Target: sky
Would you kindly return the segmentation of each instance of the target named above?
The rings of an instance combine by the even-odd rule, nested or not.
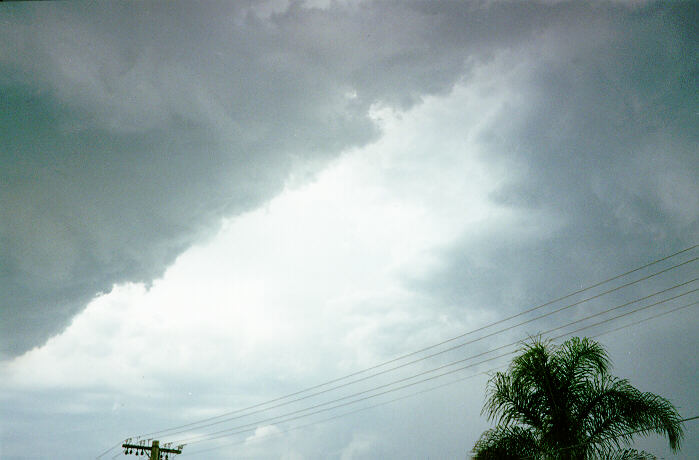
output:
[[[321,459],[465,458],[490,421],[481,413],[489,374],[506,367],[518,342],[538,333],[550,338],[605,320],[575,335],[595,336],[608,350],[617,375],[671,400],[684,418],[699,415],[696,290],[698,198],[697,2],[472,0],[468,1],[270,1],[169,2],[5,3],[0,8],[0,408],[0,459],[125,458],[116,446],[129,437],[187,444],[180,458]],[[665,458],[690,458],[699,448],[699,421],[687,422],[684,450],[674,455],[661,437],[638,438],[634,445]],[[511,316],[671,255],[668,259],[518,317]]]

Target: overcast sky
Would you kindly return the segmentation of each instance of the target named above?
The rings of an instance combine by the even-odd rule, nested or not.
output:
[[[232,1],[4,3],[0,9],[0,359],[0,457],[4,459],[93,458],[126,438],[183,425],[258,404],[350,374],[454,337],[690,247],[697,243],[699,217],[697,55],[697,2],[603,1],[256,1]],[[682,263],[688,263],[553,315],[383,374],[305,399],[240,418],[234,415],[152,437],[163,442],[189,440],[181,458],[346,459],[464,458],[489,422],[481,414],[488,371],[506,365],[508,356],[349,405],[354,395],[481,353],[669,288],[652,302],[689,291],[687,295],[578,333],[595,335],[696,302],[697,248],[664,261],[541,310],[541,314]],[[685,418],[699,415],[696,305],[598,337],[610,352],[616,374],[672,400]],[[685,449],[674,457],[659,437],[640,438],[635,446],[669,458],[692,458],[699,449],[699,420],[686,424]],[[552,336],[647,305],[649,299],[555,332]],[[439,351],[516,324],[514,320],[429,351]],[[386,369],[428,354],[423,352],[379,369]],[[228,429],[220,439],[196,438]]]

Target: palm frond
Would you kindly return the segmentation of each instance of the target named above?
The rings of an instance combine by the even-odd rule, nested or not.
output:
[[[623,450],[617,450],[609,452],[602,454],[598,454],[595,458],[602,460],[656,460],[657,457],[647,452],[643,451],[639,451],[635,449],[625,449]]]
[[[610,366],[610,361],[606,350],[598,343],[586,338],[573,337],[561,345],[555,354],[556,358],[561,360],[561,368],[563,368],[567,379],[573,382],[585,380],[599,374],[606,374]]]
[[[506,372],[498,372],[488,381],[487,398],[482,411],[491,420],[497,421],[498,427],[483,434],[476,444],[473,452],[482,452],[481,458],[519,458],[506,456],[511,446],[524,434],[537,446],[537,455],[549,458],[573,458],[648,459],[652,455],[627,448],[634,436],[656,433],[666,436],[673,451],[679,450],[684,433],[680,415],[668,400],[652,393],[644,393],[633,387],[627,380],[615,378],[608,374],[611,365],[609,357],[601,345],[587,338],[573,338],[558,346],[535,336],[520,349],[521,353],[514,358]]]
[[[499,372],[489,380],[487,392],[489,396],[487,401],[483,408],[482,413],[487,414],[488,420],[495,420],[499,425],[508,426],[513,423],[519,423],[529,425],[541,429],[544,423],[540,416],[543,404],[540,397],[525,386],[517,384],[510,375]]]
[[[684,433],[680,415],[672,404],[666,399],[652,393],[639,391],[626,380],[604,375],[592,382],[598,395],[586,416],[586,423],[590,442],[608,446],[612,442],[617,446],[630,443],[635,434],[646,435],[652,433],[657,433],[667,437],[670,447],[675,451],[679,450]]]
[[[498,427],[487,431],[483,433],[476,443],[473,450],[474,459],[481,460],[500,460],[533,459],[539,458],[539,450],[536,439],[532,430],[519,426],[510,426],[508,427]]]

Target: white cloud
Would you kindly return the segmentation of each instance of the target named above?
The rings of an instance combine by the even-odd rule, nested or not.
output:
[[[274,425],[264,425],[266,426],[261,426],[256,429],[253,435],[250,436],[245,439],[245,444],[253,444],[257,442],[265,440],[272,436],[280,434],[281,431]]]
[[[474,90],[460,87],[450,97],[429,99],[423,105],[404,114],[376,109],[375,116],[383,126],[384,136],[370,147],[347,152],[308,185],[288,189],[264,207],[226,221],[216,237],[187,251],[149,289],[140,284],[123,284],[93,300],[61,335],[5,365],[5,374],[14,385],[41,387],[76,387],[107,386],[121,391],[154,392],[167,384],[167,376],[180,373],[240,384],[267,376],[301,381],[316,378],[317,372],[346,372],[398,351],[393,331],[414,332],[400,347],[410,349],[461,325],[446,318],[425,298],[411,291],[403,281],[424,276],[440,265],[439,250],[467,232],[476,234],[514,218],[512,212],[489,204],[488,194],[502,179],[503,171],[491,171],[482,164],[474,137],[486,106],[497,110],[499,101],[480,98]]]
[[[351,442],[342,450],[340,458],[342,460],[355,460],[359,458],[372,458],[371,451],[372,448],[376,442],[375,436],[363,433],[354,433]]]

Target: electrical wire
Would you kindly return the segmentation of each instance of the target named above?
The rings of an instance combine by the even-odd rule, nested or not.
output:
[[[422,383],[473,367],[516,352],[517,350],[455,369],[392,389],[337,405],[304,415],[296,415],[298,414],[366,394],[404,382],[470,360],[519,343],[517,341],[453,362],[381,385],[345,396],[273,417],[229,428],[172,442],[179,444],[190,444],[232,435],[240,432],[230,432],[272,421],[279,423],[297,419],[358,402],[367,399]],[[591,328],[681,297],[698,291],[695,289],[684,293],[637,309],[554,337],[553,340],[582,330]],[[609,309],[546,331],[542,334],[548,334],[555,331],[617,309],[619,306]],[[277,419],[291,416],[295,416],[290,419],[282,420]]]
[[[426,393],[431,392],[446,386],[453,385],[462,381],[483,375],[499,368],[497,367],[483,372],[474,374],[435,386],[375,404],[363,407],[339,414],[323,419],[302,425],[295,426],[285,430],[266,435],[261,439],[259,439],[259,442],[265,441],[269,438],[279,436],[294,431],[325,423],[352,415],[361,412],[377,408]],[[194,455],[227,447],[244,444],[248,440],[244,440],[204,449],[188,452],[188,455]]]
[[[490,369],[486,371],[464,377],[406,395],[376,404],[357,409],[303,425],[298,426],[266,436],[258,441],[264,441],[269,437],[279,436],[288,432],[305,428],[348,416],[357,413],[400,401],[408,398],[413,397],[464,381],[482,375],[486,375],[495,370],[503,368],[506,364]],[[598,337],[646,322],[698,304],[698,302],[693,302],[631,323],[591,336],[592,337]],[[227,443],[222,445],[189,453],[194,455],[219,449],[230,446],[244,444],[248,440],[244,440],[233,443]],[[564,334],[551,339],[555,340],[564,336],[571,335],[580,330],[576,330]],[[596,326],[592,324],[590,327]],[[506,356],[502,354],[500,357]]]
[[[120,442],[116,444],[103,452],[96,457],[96,459],[99,459],[120,446],[123,443],[121,442]]]
[[[509,317],[493,322],[440,342],[397,357],[370,367],[279,397],[249,406],[224,413],[219,415],[198,420],[198,421],[172,427],[165,429],[144,434],[134,437],[138,439],[150,436],[161,435],[185,428],[193,428],[210,421],[221,419],[253,409],[259,408],[280,401],[365,373],[454,341],[475,333],[503,323],[561,301],[649,267],[694,249],[698,246],[694,245],[687,248],[628,271],[593,284],[552,300],[525,310]],[[569,308],[643,281],[696,261],[698,257],[689,260],[622,285],[558,309],[553,314],[564,309]]]
[[[217,439],[255,430],[262,423],[284,423],[342,407],[413,386],[471,368],[496,359],[514,354],[519,350],[514,350],[509,352],[465,366],[414,382],[402,385],[396,388],[386,390],[376,394],[366,396],[330,407],[318,410],[307,414],[297,415],[303,412],[321,407],[368,393],[406,381],[410,380],[418,376],[433,372],[438,369],[430,370],[376,387],[312,406],[277,416],[222,430],[186,439],[175,441],[179,444],[190,444]],[[577,330],[557,336],[553,340],[608,322],[617,318],[612,319],[586,326]],[[443,366],[439,369],[459,363],[458,362]],[[520,341],[510,344],[510,346],[518,344]],[[286,420],[282,418],[294,415]]]
[[[532,322],[558,312],[563,309],[559,309],[555,311],[517,324],[508,328],[502,329],[479,338],[434,354],[370,375],[304,396],[268,407],[256,410],[240,415],[197,426],[198,429],[205,428],[239,419],[304,400],[372,378],[410,365],[464,346]],[[653,297],[669,291],[696,282],[697,278],[694,279],[625,303],[568,324],[562,327],[565,327],[604,314]],[[457,361],[451,363],[425,372],[433,372],[441,369],[506,347],[513,344],[509,344]],[[646,308],[665,302],[669,301],[696,291],[696,289],[651,305]],[[171,436],[189,431],[189,429],[182,430],[173,432],[168,436]],[[422,375],[425,373],[419,373],[414,376]],[[557,328],[547,332],[560,329],[561,328]]]
[[[627,324],[614,329],[609,330],[598,334],[592,337],[599,337],[607,334],[612,333],[625,328],[634,326],[644,322],[664,316],[680,310],[688,308],[697,304],[696,301],[695,303],[689,304],[658,314],[639,320]]]
[[[628,271],[578,290],[561,297],[528,309],[504,319],[500,320],[432,345],[361,370],[299,391],[264,402],[216,416],[168,429],[141,435],[137,439],[174,430],[180,428],[197,426],[207,421],[219,419],[235,413],[239,413],[254,408],[259,407],[316,389],[387,365],[428,350],[432,349],[494,326],[542,308],[573,296],[600,286],[679,255],[695,249],[697,244]],[[615,291],[684,265],[694,262],[698,259],[695,258],[682,263],[610,290],[588,299],[596,298],[607,293]],[[612,332],[645,321],[645,319],[604,333]],[[96,457],[100,458],[118,446],[118,444]],[[450,349],[423,358],[425,359],[450,351]],[[413,362],[396,367],[399,368],[411,364]],[[376,375],[383,374],[391,370],[381,372]],[[652,318],[669,313],[665,312]]]

